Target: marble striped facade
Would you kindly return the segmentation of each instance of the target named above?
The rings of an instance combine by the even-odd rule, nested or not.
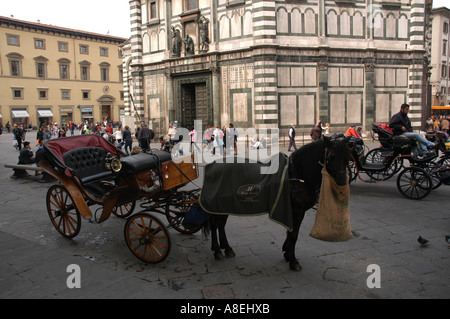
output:
[[[130,41],[131,54],[123,61],[131,66],[133,81],[133,100],[140,118],[159,122],[163,131],[169,120],[180,120],[182,104],[180,85],[197,81],[206,81],[211,111],[211,121],[221,126],[232,122],[244,127],[262,127],[287,129],[292,122],[306,133],[318,119],[331,123],[332,127],[345,129],[352,123],[370,130],[372,122],[387,122],[405,101],[411,105],[410,115],[414,128],[420,129],[424,104],[423,75],[426,68],[424,57],[425,48],[424,37],[427,11],[426,0],[329,0],[303,0],[281,1],[247,0],[198,0],[198,9],[191,11],[183,10],[183,0],[157,1],[157,18],[150,18],[147,7],[150,0],[130,1],[132,33]],[[180,29],[183,37],[187,31],[195,42],[195,55],[172,57],[171,27]],[[197,19],[203,15],[209,22],[210,45],[207,52],[200,52]]]

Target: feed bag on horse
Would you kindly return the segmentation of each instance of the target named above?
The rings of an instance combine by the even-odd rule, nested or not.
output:
[[[345,186],[340,186],[336,184],[332,176],[331,176],[324,167],[322,170],[322,182],[320,192],[319,202],[314,225],[310,233],[310,236],[317,239],[334,242],[347,240],[353,238],[350,225],[349,203],[350,189],[348,182]]]

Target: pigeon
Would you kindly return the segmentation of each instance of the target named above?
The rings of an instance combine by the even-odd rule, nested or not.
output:
[[[423,238],[420,235],[417,240],[420,244],[422,248],[423,247],[427,246],[427,245],[429,241],[427,239]]]
[[[446,235],[445,238],[446,241],[450,248],[450,235]]]

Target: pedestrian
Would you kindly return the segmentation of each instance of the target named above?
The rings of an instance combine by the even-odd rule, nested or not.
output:
[[[313,141],[315,141],[319,140],[322,136],[322,124],[321,120],[318,120],[317,124],[311,129],[310,134],[311,137]]]
[[[30,142],[26,141],[23,143],[23,147],[20,151],[19,156],[19,160],[18,164],[31,164],[35,163],[35,158],[30,145]]]
[[[39,145],[42,140],[44,140],[44,132],[43,127],[40,127],[36,135],[36,146],[40,146]]]
[[[323,135],[329,134],[330,127],[330,123],[326,123],[326,125],[324,126],[320,126],[322,127],[322,131]]]
[[[214,140],[213,131],[213,127],[210,123],[205,131],[204,136],[204,140],[206,143],[207,144],[205,148],[206,151],[209,151],[213,144],[212,144]]]
[[[439,145],[438,142],[434,143],[426,139],[422,135],[418,133],[414,133],[412,127],[411,122],[408,116],[410,106],[406,103],[401,105],[400,112],[393,115],[389,123],[389,127],[393,130],[394,135],[402,135],[407,137],[411,139],[415,139],[419,144],[418,157],[427,157],[436,153],[429,151]]]
[[[190,152],[193,152],[194,148],[199,152],[200,152],[200,149],[196,143],[197,143],[197,131],[196,131],[194,126],[193,125],[189,133],[190,139]]]
[[[69,128],[71,136],[75,135],[74,134],[75,125],[71,122],[73,121],[69,121]]]
[[[23,133],[20,127],[15,123],[13,128],[12,132],[18,144],[18,150],[20,151],[22,148],[22,139]]]
[[[449,129],[449,119],[447,117],[443,117],[441,121],[441,130],[446,133],[448,133]]]
[[[138,126],[135,131],[135,138],[136,138],[138,142],[138,146],[140,147],[140,145],[141,147],[140,142],[138,138],[140,129],[140,127]]]
[[[433,120],[430,116],[430,118],[428,118],[426,122],[427,126],[427,130],[428,132],[432,132],[433,130]]]
[[[356,125],[354,124],[352,124],[347,130],[344,134],[346,136],[350,136],[351,138],[351,136],[360,138],[361,136],[356,130]]]
[[[115,138],[118,144],[117,147],[120,149],[123,145],[124,144],[122,140],[123,138],[122,127],[120,126],[119,125],[114,133]]]
[[[45,142],[51,139],[52,134],[51,131],[50,131],[48,126],[45,126],[43,134],[43,137]]]
[[[62,138],[66,137],[66,133],[64,129],[62,128],[61,128],[58,133],[58,138]]]
[[[222,157],[223,155],[223,146],[224,144],[223,139],[224,135],[222,131],[218,125],[217,125],[214,131],[213,132],[214,137],[213,146],[214,147],[213,150],[212,155],[215,155],[216,153],[216,149],[218,146],[220,154]]]
[[[292,123],[289,129],[288,133],[289,139],[289,143],[288,152],[289,152],[293,151],[291,149],[293,146],[294,150],[298,150],[297,149],[295,141],[296,134],[295,127],[295,123]]]
[[[362,127],[359,126],[359,128],[358,126],[356,131],[359,135],[361,139],[362,137]]]
[[[123,131],[122,134],[123,140],[125,144],[125,153],[129,156],[132,150],[132,141],[133,143],[131,132],[129,129],[129,126],[125,126]]]
[[[8,121],[5,126],[5,128],[6,128],[8,133],[12,132],[11,131],[11,126],[9,121]]]
[[[226,134],[226,139],[227,155],[230,154],[231,154],[231,147],[234,147],[234,155],[238,155],[237,146],[237,141],[239,137],[238,131],[235,129],[233,123],[229,123],[228,128]]]
[[[169,125],[168,133],[167,134],[169,141],[171,145],[175,145],[178,141],[179,140],[176,135],[177,131],[173,124],[173,122],[170,122]]]
[[[433,129],[434,131],[438,131],[439,130],[440,122],[439,117],[436,117],[433,122]]]
[[[141,123],[141,127],[139,131],[138,138],[142,152],[145,152],[150,150],[150,145],[152,138],[153,140],[154,135],[153,131],[149,129],[145,123]]]

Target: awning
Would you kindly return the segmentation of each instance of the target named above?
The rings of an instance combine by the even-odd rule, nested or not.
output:
[[[54,116],[52,112],[49,110],[38,110],[38,113],[39,117],[52,117]]]
[[[24,110],[19,111],[17,110],[13,110],[12,113],[12,117],[15,118],[29,118],[29,115],[27,111],[22,111]]]

